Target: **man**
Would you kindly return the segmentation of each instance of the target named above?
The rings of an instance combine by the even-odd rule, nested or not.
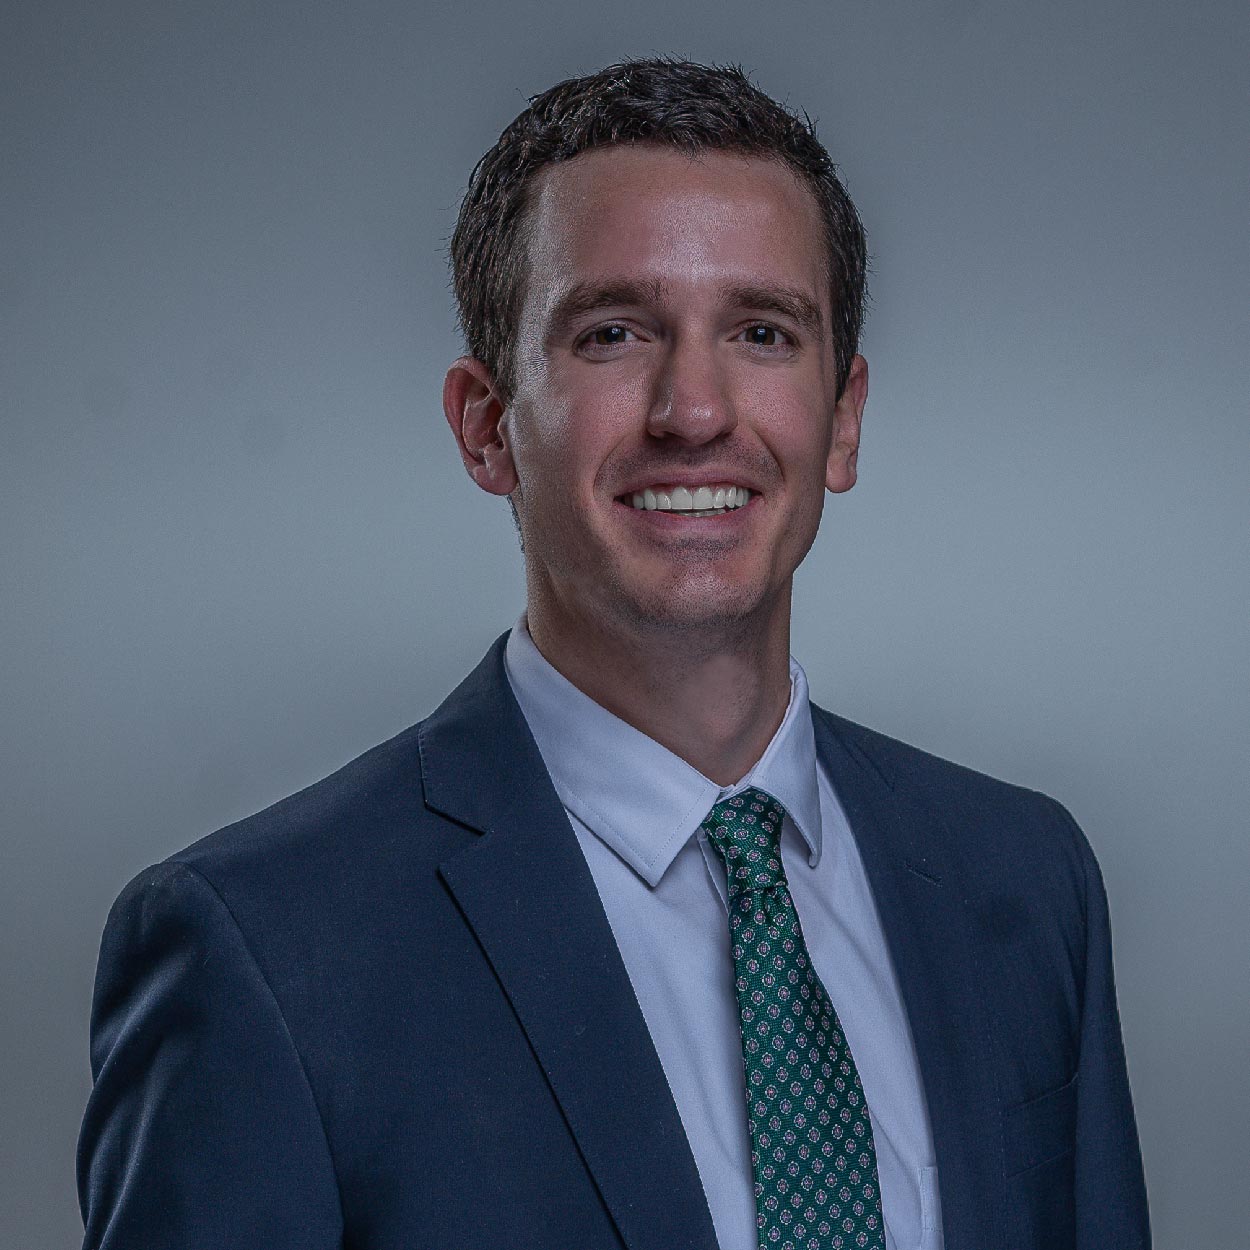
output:
[[[469,350],[447,373],[443,405],[466,468],[483,490],[509,498],[524,547],[528,599],[523,617],[431,717],[309,789],[143,872],[119,898],[105,930],[93,1017],[94,1090],[84,1123],[79,1169],[87,1246],[798,1248],[1117,1250],[1149,1244],[1144,1189],[1115,1004],[1106,903],[1096,863],[1078,828],[1055,801],[944,762],[814,707],[788,645],[792,575],[814,539],[826,494],[853,486],[868,370],[857,348],[866,252],[858,217],[815,135],[736,71],[641,60],[558,85],[532,102],[475,170],[452,244],[456,289]]]

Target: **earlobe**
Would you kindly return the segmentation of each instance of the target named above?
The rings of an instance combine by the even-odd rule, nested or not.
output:
[[[446,375],[443,390],[444,413],[455,439],[467,472],[482,489],[497,495],[509,495],[518,483],[507,435],[506,419],[508,409],[499,396],[491,373],[482,362],[465,355],[453,362]]]
[[[857,478],[857,459],[860,441],[863,411],[866,403],[868,384],[867,362],[860,354],[853,357],[846,384],[836,404],[830,451],[826,467],[826,487],[830,492],[841,493],[853,487]]]

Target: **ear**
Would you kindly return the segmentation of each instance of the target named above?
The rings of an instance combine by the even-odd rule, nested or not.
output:
[[[826,467],[826,486],[829,491],[839,493],[848,490],[855,484],[862,417],[868,390],[868,369],[866,359],[857,353],[853,358],[846,383],[835,407],[834,424],[830,451]]]
[[[443,386],[443,404],[445,416],[456,440],[465,468],[478,486],[492,494],[509,496],[517,485],[517,476],[507,435],[507,406],[502,402],[491,373],[482,362],[472,357],[465,356],[456,360],[448,370]]]

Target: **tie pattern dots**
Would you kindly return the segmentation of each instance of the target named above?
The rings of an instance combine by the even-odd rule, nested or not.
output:
[[[812,966],[780,858],[780,834],[785,812],[781,804],[760,790],[749,789],[715,805],[701,827],[726,866],[732,954],[735,962],[760,1250],[883,1250],[884,1229],[872,1129],[860,1079],[832,1003]]]

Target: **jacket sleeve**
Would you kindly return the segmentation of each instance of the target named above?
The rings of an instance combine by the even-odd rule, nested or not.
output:
[[[277,1002],[225,904],[204,877],[185,865],[168,862],[137,876],[117,899],[104,929],[92,1009],[91,1057],[94,1082],[78,1144],[78,1186],[85,1231],[84,1250],[175,1250],[179,1248],[329,1250],[343,1241],[338,1186],[324,1130],[307,1078]]]
[[[1143,1167],[1129,1086],[1113,972],[1108,902],[1100,869],[1087,840],[1068,812],[1059,808],[1076,839],[1084,867],[1086,898],[1086,957],[1078,1071],[1075,1152],[1076,1243],[1078,1250],[1148,1250],[1151,1243]]]

